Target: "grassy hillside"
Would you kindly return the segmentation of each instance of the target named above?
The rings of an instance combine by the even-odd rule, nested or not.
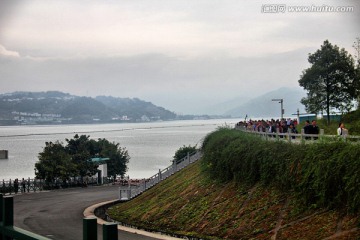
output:
[[[115,220],[140,227],[145,229],[173,233],[207,239],[337,239],[360,239],[360,219],[358,214],[348,214],[343,210],[330,210],[330,208],[322,208],[300,204],[294,192],[284,192],[273,186],[266,186],[259,182],[252,184],[239,183],[235,181],[221,182],[210,178],[201,170],[203,162],[199,161],[144,193],[135,199],[128,202],[119,204],[109,209],[108,214]]]

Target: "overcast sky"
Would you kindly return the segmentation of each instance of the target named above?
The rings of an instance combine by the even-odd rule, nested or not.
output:
[[[82,96],[110,95],[116,97],[136,97],[153,103],[178,113],[201,113],[201,109],[216,103],[240,97],[249,99],[281,87],[298,87],[298,80],[302,70],[308,67],[307,56],[318,49],[326,39],[354,55],[353,43],[360,34],[360,1],[321,1],[217,0],[112,0],[102,1],[80,0],[76,1],[70,0],[55,1],[47,0],[0,0],[0,94],[16,91],[40,91],[57,90]],[[328,12],[325,7],[342,7],[344,6],[354,7],[348,12]],[[314,7],[312,12],[291,12],[291,6]],[[269,13],[281,4],[286,4],[278,13]],[[324,6],[324,10],[315,9]]]

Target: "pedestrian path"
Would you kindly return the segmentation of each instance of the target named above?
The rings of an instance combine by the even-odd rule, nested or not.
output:
[[[122,201],[127,201],[134,198],[162,181],[191,164],[195,162],[201,158],[202,154],[200,150],[196,151],[196,152],[189,154],[181,160],[177,161],[173,161],[173,164],[166,168],[160,171],[156,174],[149,178],[136,181],[129,180],[126,185],[119,186],[119,199]]]

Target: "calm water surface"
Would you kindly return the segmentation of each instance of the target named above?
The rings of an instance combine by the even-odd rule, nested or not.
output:
[[[12,126],[0,127],[0,149],[5,149],[9,151],[9,159],[5,160],[0,160],[0,179],[10,179],[26,177],[34,177],[34,166],[38,159],[38,154],[43,150],[46,142],[59,140],[66,144],[65,138],[72,138],[76,133],[90,135],[91,139],[105,138],[112,142],[119,143],[121,147],[125,147],[128,151],[131,158],[128,167],[129,169],[127,173],[132,178],[144,178],[149,177],[157,173],[161,169],[168,167],[170,165],[172,157],[177,149],[184,145],[201,145],[203,139],[206,135],[220,126],[228,125],[232,126],[236,123],[236,119],[223,119],[219,120],[198,120],[145,123],[108,124],[88,125],[35,126]]]

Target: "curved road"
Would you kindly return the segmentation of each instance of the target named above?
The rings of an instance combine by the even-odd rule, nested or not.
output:
[[[76,188],[61,190],[47,192],[31,193],[14,196],[14,225],[52,239],[80,240],[83,238],[82,234],[82,225],[83,213],[86,208],[94,204],[119,198],[118,197],[118,186],[97,186],[99,187]],[[149,237],[122,231],[119,231],[119,239],[124,240],[150,240],[157,239]],[[101,240],[102,228],[98,225],[98,239]]]

